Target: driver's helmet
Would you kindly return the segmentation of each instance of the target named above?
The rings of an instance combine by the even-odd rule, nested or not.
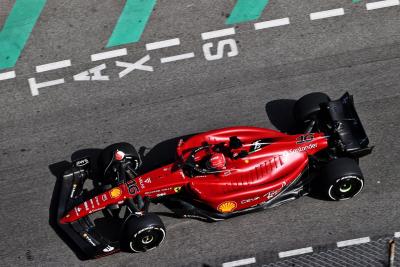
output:
[[[212,169],[221,170],[225,167],[226,163],[226,160],[224,154],[222,153],[216,152],[218,153],[213,153],[210,158],[206,163],[207,168]]]

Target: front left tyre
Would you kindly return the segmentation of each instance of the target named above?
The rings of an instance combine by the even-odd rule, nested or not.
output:
[[[161,220],[156,214],[152,213],[148,213],[139,217],[133,216],[129,217],[125,223],[123,229],[121,239],[121,246],[125,251],[137,253],[140,252],[145,252],[155,248],[161,244],[165,238],[166,234],[165,226]]]
[[[135,172],[139,168],[141,163],[139,154],[134,147],[130,144],[125,142],[116,143],[109,146],[103,149],[98,160],[99,171],[99,175],[96,179],[104,184],[110,183],[116,177],[116,173],[114,172],[113,167],[114,155],[115,151],[122,151],[125,155],[125,159],[130,162],[132,168]]]

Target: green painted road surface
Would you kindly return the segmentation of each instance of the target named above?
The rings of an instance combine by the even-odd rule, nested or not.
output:
[[[228,24],[233,24],[246,22],[258,19],[268,4],[270,0],[238,0],[232,12],[228,18],[225,23]]]
[[[30,35],[47,1],[45,0],[16,0],[16,1],[0,33],[0,70],[14,67],[20,55],[23,50]],[[106,46],[107,48],[122,45],[139,42],[154,8],[158,0],[127,0],[124,6]],[[225,22],[227,24],[234,24],[257,20],[265,10],[269,3],[269,0],[238,0],[235,5],[230,15]],[[358,3],[362,0],[352,0],[353,3]]]
[[[3,69],[14,67],[30,35],[32,30],[36,23],[46,3],[46,0],[17,0],[10,13],[0,33],[0,70]]]
[[[157,0],[127,0],[124,8],[120,16],[106,47],[110,47],[132,43],[138,42],[139,41],[148,21],[150,17]]]

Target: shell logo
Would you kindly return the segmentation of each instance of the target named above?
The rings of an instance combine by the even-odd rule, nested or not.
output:
[[[118,198],[120,195],[121,197],[122,191],[120,188],[113,188],[110,192],[110,197],[113,198]]]
[[[223,213],[226,213],[234,211],[237,206],[237,203],[233,201],[226,201],[218,205],[217,210]]]

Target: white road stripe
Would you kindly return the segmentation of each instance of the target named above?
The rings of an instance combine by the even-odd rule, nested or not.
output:
[[[192,53],[188,53],[174,56],[161,58],[161,63],[166,63],[176,61],[192,58],[195,56],[193,52]]]
[[[235,33],[235,28],[231,27],[233,28],[230,28],[219,30],[207,32],[202,33],[201,35],[203,40],[206,40],[221,37],[232,35],[236,34]]]
[[[36,67],[36,72],[38,72],[38,73],[52,70],[69,67],[71,66],[71,61],[69,60],[64,60],[62,61],[61,61],[45,64],[37,66]]]
[[[394,235],[395,238],[400,238],[400,232],[395,232]]]
[[[251,258],[243,259],[235,261],[223,263],[222,266],[223,267],[230,267],[241,266],[256,263],[256,259],[253,257]]]
[[[97,61],[112,58],[123,56],[127,55],[127,49],[125,48],[122,49],[114,50],[106,52],[100,53],[95,54],[91,55],[91,60],[93,61]]]
[[[354,245],[365,243],[371,242],[370,241],[370,237],[362,237],[364,238],[350,239],[352,240],[341,241],[337,242],[337,247],[342,247]]]
[[[179,38],[176,38],[172,39],[161,41],[150,43],[146,44],[146,50],[152,50],[164,48],[174,46],[180,45],[180,40]]]
[[[29,78],[28,80],[30,87],[32,96],[36,96],[39,95],[39,90],[40,88],[52,86],[61,84],[65,83],[65,80],[63,79],[54,80],[46,82],[38,83],[36,83],[36,79],[34,78]]]
[[[278,19],[266,21],[255,23],[254,22],[254,26],[255,30],[257,30],[269,28],[281,26],[288,25],[290,24],[290,19],[287,17],[285,18]]]
[[[8,72],[0,73],[0,80],[3,80],[12,79],[16,77],[16,75],[15,71],[10,71]]]
[[[304,254],[308,253],[312,253],[313,251],[312,247],[308,247],[304,248],[298,249],[282,252],[279,252],[279,258],[291,257],[292,256]]]
[[[331,17],[339,16],[344,15],[344,10],[343,8],[340,8],[336,9],[328,10],[312,13],[310,15],[310,19],[313,20],[323,19]]]
[[[398,0],[383,0],[385,1],[380,1],[369,3],[366,4],[366,9],[368,10],[372,10],[389,7],[399,5],[400,3],[400,1]]]

